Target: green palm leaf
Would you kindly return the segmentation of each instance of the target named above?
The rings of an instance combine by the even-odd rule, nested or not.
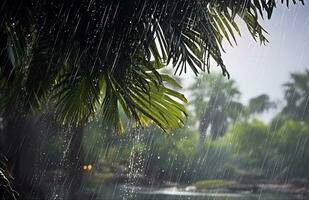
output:
[[[0,23],[1,48],[8,50],[1,54],[0,82],[1,86],[0,103],[1,111],[6,110],[10,107],[16,107],[24,113],[31,111],[43,111],[47,105],[55,109],[59,120],[69,123],[84,123],[95,117],[100,109],[107,119],[116,124],[121,129],[119,105],[128,116],[143,126],[152,121],[166,131],[170,127],[178,127],[182,122],[185,110],[183,105],[186,101],[181,94],[167,87],[168,84],[178,85],[169,76],[161,74],[158,70],[172,64],[177,74],[185,73],[190,68],[196,75],[201,71],[209,70],[211,64],[210,60],[214,60],[221,68],[224,75],[229,76],[221,56],[224,38],[231,44],[236,43],[236,34],[241,34],[236,21],[236,16],[245,22],[253,38],[263,43],[267,42],[265,35],[266,31],[261,27],[258,20],[265,14],[270,17],[276,4],[275,0],[223,1],[192,0],[134,1],[90,1],[82,2],[58,1],[50,5],[48,1],[36,4],[31,1],[19,1],[18,6],[12,1],[6,1],[1,4],[1,9],[8,11],[0,14],[5,23]],[[281,1],[288,5],[289,1]],[[294,3],[303,1],[292,0]]]

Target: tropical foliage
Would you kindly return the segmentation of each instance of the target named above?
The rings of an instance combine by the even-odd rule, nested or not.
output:
[[[230,122],[237,119],[240,115],[244,106],[239,102],[240,93],[234,81],[225,79],[222,76],[214,75],[210,76],[202,76],[188,89],[193,91],[192,98],[192,102],[195,108],[194,112],[199,120],[199,130],[201,138],[203,142],[208,128],[211,128],[209,135],[214,139],[220,136],[223,136],[227,129]]]
[[[265,94],[262,94],[258,96],[250,99],[249,104],[247,110],[248,114],[259,114],[269,110],[276,107],[275,103],[270,100],[269,96]]]
[[[1,110],[6,113],[13,114],[17,111],[24,113],[45,109],[47,101],[51,104],[56,111],[56,117],[64,122],[84,123],[96,116],[98,111],[120,131],[124,130],[119,115],[119,106],[123,109],[128,117],[133,119],[139,124],[143,126],[152,121],[164,130],[177,127],[183,122],[185,111],[183,104],[186,100],[182,95],[166,86],[166,82],[171,83],[172,79],[166,75],[162,75],[158,70],[171,63],[175,69],[175,73],[181,74],[189,68],[196,74],[201,70],[209,70],[211,57],[220,66],[224,75],[228,75],[221,57],[223,38],[231,42],[236,38],[234,33],[240,33],[236,18],[244,21],[253,37],[263,43],[266,41],[264,29],[259,25],[258,20],[265,12],[270,19],[275,4],[275,0],[263,1],[183,1],[93,1],[79,2],[65,1],[43,1],[35,2],[23,0],[24,1],[3,1],[1,7],[2,11],[0,28],[1,40],[1,60],[0,80],[1,84]]]
[[[234,80],[229,80],[217,74],[213,74],[209,75],[202,75],[188,88],[192,93],[190,98],[190,102],[193,107],[194,118],[199,127],[200,141],[203,145],[206,135],[210,135],[213,140],[223,136],[227,131],[228,127],[236,121],[245,120],[252,118],[257,114],[261,114],[275,107],[275,103],[271,101],[268,95],[262,94],[249,100],[248,105],[245,105],[240,102],[240,98],[241,94]]]
[[[303,73],[293,73],[290,75],[291,79],[290,81],[284,84],[285,92],[285,100],[286,104],[282,112],[296,120],[304,121],[308,121],[309,117],[309,110],[308,106],[309,102],[309,70],[307,70]]]
[[[275,0],[261,1],[242,1],[165,0],[125,1],[117,0],[85,1],[13,0],[0,2],[0,115],[7,122],[15,118],[22,118],[30,114],[52,113],[57,120],[65,124],[81,127],[96,117],[102,118],[118,132],[124,132],[121,116],[123,111],[128,118],[133,120],[133,126],[146,126],[150,123],[154,123],[166,132],[183,125],[186,114],[184,105],[186,101],[185,96],[170,87],[180,87],[175,80],[160,70],[170,64],[174,67],[175,73],[180,74],[190,69],[196,74],[202,71],[209,71],[212,61],[219,65],[224,76],[229,76],[221,57],[224,38],[231,44],[236,43],[236,34],[241,34],[236,22],[238,18],[245,23],[254,39],[262,43],[266,42],[265,31],[258,22],[266,13],[269,19],[276,4]]]
[[[92,136],[97,139],[84,138],[88,141],[87,146],[91,147],[92,141],[97,141],[101,139],[110,142],[106,145],[111,152],[104,154],[95,154],[102,160],[106,162],[119,163],[119,165],[126,165],[125,162],[130,159],[130,152],[138,150],[143,168],[139,173],[144,173],[146,177],[154,177],[162,181],[174,181],[189,184],[196,181],[207,179],[228,179],[237,180],[245,182],[253,182],[257,180],[290,182],[294,179],[309,178],[307,161],[309,157],[308,147],[309,145],[308,124],[301,121],[295,121],[292,117],[283,119],[281,125],[274,129],[272,123],[267,123],[257,119],[255,114],[249,117],[245,115],[228,124],[228,128],[222,136],[215,139],[207,136],[202,143],[202,148],[196,148],[199,144],[199,132],[195,122],[196,116],[190,115],[185,125],[185,129],[181,129],[170,135],[160,134],[160,129],[153,127],[139,131],[140,141],[132,140],[132,135],[137,134],[134,130],[126,129],[130,134],[126,134],[126,138],[122,140],[101,138],[104,133],[98,134],[99,128],[96,132],[91,129]],[[250,106],[257,107],[261,104],[254,105],[252,100],[246,105],[242,105],[246,111]],[[94,149],[89,149],[87,155],[94,161],[96,159],[92,157]],[[256,99],[262,96],[266,99],[271,102],[269,98],[265,98],[264,95],[259,95]],[[192,104],[194,111],[198,104]],[[281,113],[278,115],[285,115]]]

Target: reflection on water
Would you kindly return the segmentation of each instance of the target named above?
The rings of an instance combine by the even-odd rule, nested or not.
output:
[[[116,200],[125,199],[148,200],[297,200],[302,199],[294,196],[282,193],[252,193],[246,192],[232,193],[215,191],[207,192],[195,192],[187,191],[175,187],[167,188],[155,188],[133,187],[122,186],[107,187],[105,186],[97,188],[96,193],[94,199],[101,200],[107,200],[112,199]],[[127,192],[131,192],[132,196],[131,194],[128,199]]]

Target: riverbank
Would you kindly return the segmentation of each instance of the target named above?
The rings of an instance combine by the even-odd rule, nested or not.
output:
[[[214,190],[222,192],[248,192],[257,193],[268,192],[287,193],[296,195],[303,198],[304,197],[309,198],[309,181],[302,179],[294,179],[286,183],[273,182],[265,181],[261,181],[253,183],[244,183],[236,181],[228,180],[214,179],[216,180],[207,180],[196,182],[191,185],[186,187],[186,191],[187,190],[199,192],[203,192],[211,190]]]
[[[130,185],[149,188],[177,188],[186,191],[200,193],[214,192],[231,193],[250,193],[254,194],[267,193],[283,193],[295,195],[303,199],[309,198],[309,180],[305,179],[292,179],[286,182],[278,182],[266,180],[253,181],[249,182],[247,181],[245,182],[233,180],[216,179],[199,181],[191,184],[185,185],[176,183],[168,182],[162,182],[150,177],[146,177],[142,175],[136,175],[133,180],[124,174],[114,174],[110,172],[103,173],[94,173],[86,175],[84,180],[89,187],[95,187],[99,185],[104,185],[106,186],[131,183]]]

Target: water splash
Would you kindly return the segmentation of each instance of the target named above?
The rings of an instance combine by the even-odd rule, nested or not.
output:
[[[144,137],[142,137],[142,134],[141,129],[136,129],[132,135],[131,139],[132,144],[132,148],[130,154],[130,156],[128,162],[127,179],[125,184],[122,188],[122,199],[124,200],[131,199],[135,199],[136,195],[135,196],[136,192],[134,191],[138,190],[138,187],[135,187],[137,184],[139,180],[143,175],[144,167],[143,146],[140,145],[144,143]]]

